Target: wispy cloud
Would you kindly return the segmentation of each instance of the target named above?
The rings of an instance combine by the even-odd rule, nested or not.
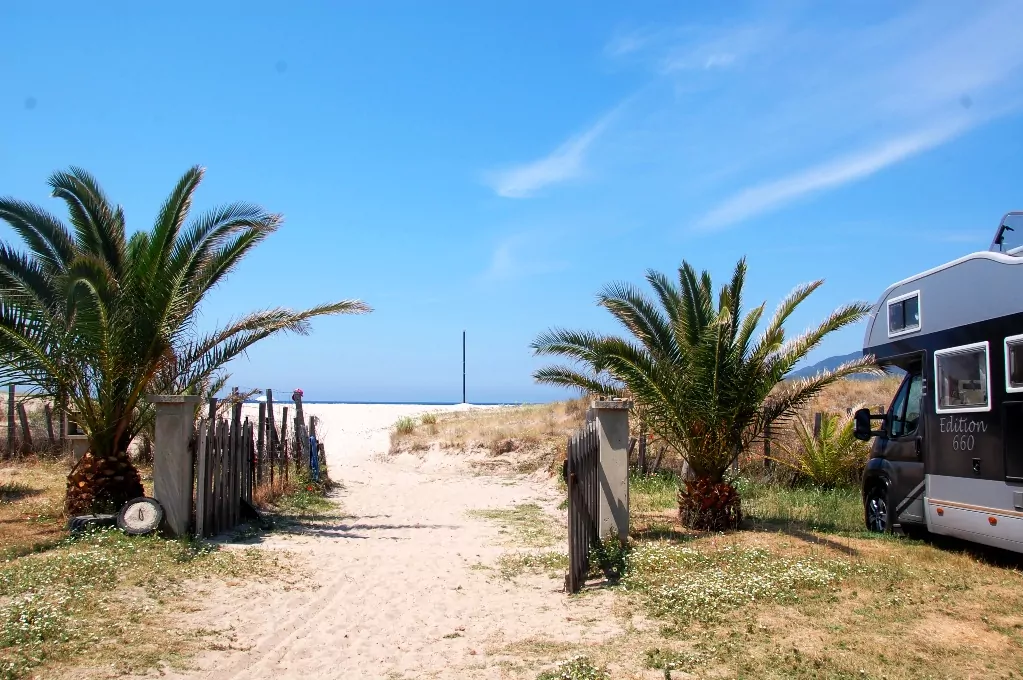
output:
[[[871,175],[905,159],[943,144],[961,134],[972,126],[972,122],[962,119],[894,138],[864,152],[838,158],[785,177],[742,190],[708,212],[696,225],[696,229],[707,230],[718,229],[797,200],[803,196],[839,186]]]
[[[567,269],[568,263],[551,255],[557,251],[555,240],[550,233],[541,233],[534,231],[522,231],[508,236],[498,243],[493,252],[489,265],[482,275],[483,280],[489,282],[505,281]]]
[[[778,29],[766,26],[741,26],[718,32],[697,42],[679,45],[668,49],[659,62],[659,69],[664,73],[671,73],[680,71],[721,69],[734,66],[753,56],[767,47],[778,33]]]
[[[604,134],[621,107],[620,105],[603,116],[595,123],[585,130],[571,137],[548,155],[531,162],[491,172],[488,177],[490,185],[498,195],[508,198],[527,198],[533,196],[546,187],[578,178],[585,170],[585,160],[590,147]]]

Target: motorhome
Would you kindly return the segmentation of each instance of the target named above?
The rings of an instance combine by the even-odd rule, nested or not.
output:
[[[932,532],[1023,553],[1023,218],[1023,213],[1009,213],[1001,221],[989,250],[973,253],[891,285],[872,308],[863,344],[864,355],[873,355],[881,366],[895,366],[907,372],[884,416],[862,409],[856,413],[855,435],[863,441],[875,437],[863,479],[862,491],[866,525],[872,531]]]

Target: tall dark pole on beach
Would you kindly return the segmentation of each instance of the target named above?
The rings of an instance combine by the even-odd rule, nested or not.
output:
[[[466,333],[463,329],[463,402],[461,403],[466,403]]]

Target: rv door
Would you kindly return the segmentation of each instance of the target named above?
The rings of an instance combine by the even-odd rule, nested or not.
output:
[[[889,495],[888,500],[892,524],[913,523],[921,524],[925,522],[923,499],[924,469],[923,457],[925,442],[924,420],[922,416],[923,398],[923,381],[920,366],[916,365],[909,370],[892,403],[886,423],[887,436],[883,455],[888,463],[889,483]]]

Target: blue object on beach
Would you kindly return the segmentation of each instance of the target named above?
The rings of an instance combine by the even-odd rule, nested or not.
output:
[[[310,436],[309,438],[310,462],[310,472],[313,482],[319,482],[319,476],[318,444],[315,436]]]

